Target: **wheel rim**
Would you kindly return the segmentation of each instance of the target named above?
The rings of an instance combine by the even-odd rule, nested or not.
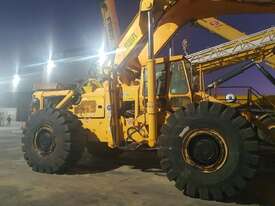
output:
[[[34,144],[33,144],[37,152],[42,156],[46,156],[50,154],[54,151],[56,145],[55,142],[55,137],[54,137],[52,128],[49,126],[44,126],[40,128],[36,132],[34,140]]]
[[[228,148],[226,143],[222,135],[215,130],[207,129],[201,129],[199,130],[193,130],[188,133],[184,138],[182,144],[182,155],[184,160],[190,165],[196,167],[200,170],[205,173],[211,173],[216,171],[220,169],[225,163],[228,156]]]

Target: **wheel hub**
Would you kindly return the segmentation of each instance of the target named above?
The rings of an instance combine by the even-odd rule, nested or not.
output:
[[[220,151],[219,145],[217,141],[209,136],[199,136],[191,140],[188,150],[189,148],[189,153],[191,158],[196,162],[197,162],[202,165],[207,166],[214,164],[219,159]]]
[[[40,155],[44,156],[48,155],[54,151],[55,147],[55,138],[53,134],[53,132],[51,128],[46,126],[47,127],[41,127],[36,133],[34,140],[34,146],[36,150],[40,153]]]
[[[217,132],[213,130],[207,129],[201,130],[194,130],[188,133],[184,139],[182,145],[182,151],[183,159],[189,164],[198,168],[202,171],[206,173],[210,173],[219,170],[224,164],[227,158],[228,153],[228,149],[225,141],[223,137]]]

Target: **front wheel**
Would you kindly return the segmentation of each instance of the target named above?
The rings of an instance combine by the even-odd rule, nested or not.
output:
[[[176,187],[188,196],[207,200],[224,201],[228,198],[237,195],[240,191],[244,189],[248,181],[255,176],[259,162],[259,156],[257,155],[258,147],[258,141],[255,133],[248,121],[243,117],[234,109],[221,104],[208,102],[202,102],[198,104],[191,104],[185,109],[176,112],[169,117],[167,124],[163,127],[161,136],[159,137],[161,165],[163,169],[167,172],[168,179],[176,182]]]
[[[80,121],[71,113],[67,111],[55,110],[56,109],[48,109],[39,111],[32,114],[28,122],[22,139],[24,156],[29,166],[34,170],[38,172],[49,173],[62,173],[71,167],[80,159],[83,152],[86,139],[85,134]]]

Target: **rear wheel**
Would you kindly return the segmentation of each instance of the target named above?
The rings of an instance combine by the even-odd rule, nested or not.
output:
[[[62,173],[74,165],[81,157],[84,150],[85,141],[85,135],[82,128],[81,122],[71,112],[51,109],[44,110],[40,111],[33,114],[28,122],[22,139],[24,156],[29,166],[34,170],[38,172],[49,173]]]
[[[167,173],[168,179],[176,182],[176,187],[186,195],[195,198],[210,200],[223,201],[230,197],[234,196],[244,189],[248,180],[255,176],[259,162],[258,149],[258,141],[252,128],[245,118],[244,118],[234,109],[221,104],[208,102],[202,102],[198,104],[191,104],[184,110],[177,111],[169,117],[167,124],[163,127],[161,136],[159,138],[160,147],[159,154],[161,158],[161,166]]]

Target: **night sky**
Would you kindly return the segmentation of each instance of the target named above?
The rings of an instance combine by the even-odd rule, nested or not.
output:
[[[103,38],[103,30],[98,0],[1,0],[0,13],[0,80],[11,81],[10,77],[15,73],[16,65],[20,68],[20,66],[48,60],[49,50],[51,46],[55,54],[64,53],[71,51],[88,50],[93,54],[97,52],[101,45]],[[187,38],[190,43],[190,52],[197,51],[224,42],[224,40],[200,28],[187,25],[175,38],[176,52],[181,54],[180,43],[183,38]],[[225,16],[219,18],[226,22],[249,34],[269,27],[275,23],[275,14],[267,15],[255,15]],[[117,7],[122,30],[127,26],[137,11],[139,0],[117,0]],[[65,78],[70,81],[74,81],[84,75],[91,62],[84,64],[63,65],[59,72],[58,78]],[[256,71],[247,73],[250,78],[244,78],[244,81],[238,78],[232,82],[247,84],[250,82],[257,82],[257,86],[263,91],[270,93],[274,93],[274,86],[264,81]],[[26,76],[24,80],[30,84],[36,79],[38,81],[42,73],[38,73],[35,77],[31,75]],[[23,74],[33,72],[33,70],[25,69],[19,69],[19,72]],[[37,71],[41,71],[41,68],[36,68]],[[65,66],[67,70],[64,70]]]

